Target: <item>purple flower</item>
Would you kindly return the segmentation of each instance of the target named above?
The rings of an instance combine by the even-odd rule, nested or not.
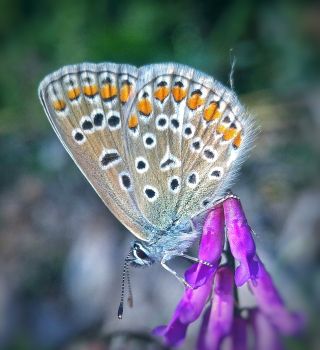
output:
[[[223,266],[218,269],[215,278],[215,286],[213,290],[212,300],[210,309],[207,310],[204,317],[198,339],[198,350],[218,350],[223,340],[230,332],[232,327],[234,306],[233,289],[233,272],[228,266]]]
[[[192,265],[185,273],[185,277],[188,283],[193,286],[193,289],[186,289],[168,325],[158,327],[154,330],[154,334],[163,336],[165,343],[171,346],[179,346],[184,341],[189,324],[198,319],[209,299],[211,305],[205,310],[197,343],[197,350],[220,350],[222,345],[230,345],[230,349],[237,350],[246,350],[253,341],[255,350],[282,349],[280,334],[287,335],[295,334],[304,328],[304,320],[299,314],[288,311],[270,276],[257,255],[251,229],[248,224],[239,199],[232,197],[225,200],[223,204],[216,207],[208,214],[203,228],[203,232],[199,249],[199,259],[211,263],[212,267],[200,263]],[[244,319],[240,304],[238,306],[237,287],[246,283],[257,300],[257,307],[249,311],[249,317]],[[221,257],[225,241],[225,229],[227,233],[228,242],[225,253],[227,261],[221,265]],[[249,339],[250,328],[253,328],[254,339]],[[239,265],[234,269],[236,259]]]
[[[273,326],[265,315],[257,309],[252,309],[254,310],[250,310],[249,320],[253,327],[254,335],[254,350],[282,350],[283,348],[280,335],[277,331],[275,327]]]
[[[204,307],[211,292],[214,273],[217,268],[220,261],[224,243],[224,231],[223,210],[221,205],[209,213],[204,226],[199,253],[199,259],[209,262],[214,266],[212,268],[202,264],[194,264],[185,273],[186,281],[198,288],[192,289],[186,289],[177,307],[171,320],[167,326],[160,326],[153,330],[154,334],[163,336],[166,343],[172,346],[177,346],[182,343],[185,337],[188,325],[196,320],[200,315]]]
[[[209,213],[204,224],[200,247],[199,248],[198,259],[211,263],[213,267],[197,263],[191,266],[185,273],[185,278],[187,282],[195,288],[196,288],[204,284],[207,280],[216,270],[219,264],[225,241],[224,228],[224,222],[223,207],[219,206]]]
[[[286,307],[283,300],[280,295],[275,286],[270,275],[266,270],[263,264],[257,256],[257,260],[259,265],[259,270],[257,278],[255,282],[249,281],[249,286],[255,297],[259,308],[276,328],[284,335],[293,335],[299,333],[304,327],[305,321],[301,314],[290,312]]]
[[[248,346],[248,320],[247,320],[240,316],[239,312],[236,312],[234,317],[232,329],[231,334],[231,349],[234,350],[247,350]]]
[[[258,272],[258,264],[256,256],[256,247],[252,235],[252,231],[248,223],[242,208],[240,200],[236,198],[228,198],[223,202],[224,213],[228,239],[233,257],[239,262],[239,266],[236,268],[235,275],[235,282],[237,286],[241,286],[250,279],[255,279]]]

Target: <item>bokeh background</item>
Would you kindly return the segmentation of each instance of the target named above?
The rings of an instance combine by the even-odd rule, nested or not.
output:
[[[237,61],[234,77],[236,91],[256,119],[260,132],[250,158],[245,164],[234,190],[240,197],[256,236],[259,251],[289,306],[305,313],[309,320],[306,333],[301,339],[285,339],[288,349],[319,349],[320,269],[320,177],[320,3],[315,1],[262,1],[244,0],[196,1],[192,0],[132,1],[0,0],[0,348],[12,350],[47,349],[164,349],[147,335],[154,326],[167,322],[182,291],[181,286],[158,266],[132,272],[135,308],[125,310],[124,320],[120,321],[115,317],[119,300],[122,265],[132,237],[108,211],[66,153],[48,123],[37,98],[37,85],[45,75],[63,65],[87,61],[113,61],[141,65],[154,62],[174,61],[190,65],[209,73],[227,85],[230,71],[230,49],[232,48]],[[185,349],[193,349],[197,328],[191,326]],[[176,269],[183,268],[177,260]]]

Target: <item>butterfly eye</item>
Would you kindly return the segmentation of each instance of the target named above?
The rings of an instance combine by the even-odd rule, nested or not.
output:
[[[148,259],[148,255],[141,249],[139,244],[134,244],[133,248],[135,253],[135,256],[142,260],[146,260]]]
[[[147,254],[142,250],[141,249],[137,249],[136,252],[137,256],[142,260],[147,260],[148,258]]]

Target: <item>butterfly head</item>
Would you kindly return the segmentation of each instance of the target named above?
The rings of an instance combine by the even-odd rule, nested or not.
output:
[[[130,252],[127,258],[127,260],[130,264],[131,265],[135,267],[147,267],[151,265],[155,262],[155,258],[153,256],[151,247],[146,243],[139,241],[134,241],[131,247]]]

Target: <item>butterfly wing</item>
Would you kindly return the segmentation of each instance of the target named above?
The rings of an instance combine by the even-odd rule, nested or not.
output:
[[[170,227],[173,223],[192,218],[208,206],[228,188],[253,138],[253,129],[248,115],[233,92],[212,78],[189,67],[175,64],[158,64],[140,67],[136,94],[127,108],[126,135],[127,149],[130,159],[129,164],[135,186],[136,198],[139,209],[150,223],[162,229]]]
[[[109,63],[97,64],[84,63],[79,65],[67,66],[48,76],[41,83],[39,89],[39,96],[48,118],[59,138],[70,155],[101,198],[114,215],[131,231],[142,240],[148,240],[147,232],[143,228],[146,224],[137,207],[134,195],[133,184],[128,168],[123,132],[124,116],[124,109],[133,97],[136,86],[138,71],[136,67],[128,65],[121,65]]]

